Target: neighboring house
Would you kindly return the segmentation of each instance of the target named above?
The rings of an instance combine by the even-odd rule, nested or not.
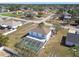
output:
[[[19,57],[21,55],[18,55],[18,53],[7,47],[3,46],[1,47],[0,48],[0,57]]]
[[[79,46],[79,30],[77,30],[72,32],[71,32],[67,34],[66,40],[65,44],[69,46],[74,46],[72,45]]]
[[[9,11],[7,10],[6,7],[1,6],[0,9],[0,13],[5,12]]]
[[[0,33],[2,33],[2,35],[7,35],[11,33],[12,33],[17,30],[18,27],[23,25],[24,24],[20,21],[18,21],[14,19],[10,19],[6,18],[7,19],[0,18]]]
[[[79,34],[68,33],[67,36],[66,41],[66,45],[71,46],[75,45],[78,46],[79,46]]]
[[[43,25],[39,26],[41,25],[38,26],[35,28],[31,30],[23,37],[21,41],[18,45],[20,46],[18,47],[24,47],[22,46],[27,47],[33,50],[33,51],[37,51],[35,52],[39,51],[40,48],[44,47],[44,46],[47,42],[51,36],[52,35],[53,37],[54,33],[53,35],[53,29],[54,28],[50,29],[51,28]]]
[[[75,34],[77,30],[76,28],[70,27],[69,28],[69,29],[68,33],[72,33]]]
[[[60,16],[61,20],[66,21],[70,20],[71,18],[71,14],[70,14],[66,12],[65,12]]]
[[[4,23],[10,27],[10,28],[15,29],[20,26],[22,26],[22,23],[19,21],[12,21]]]
[[[15,21],[10,19],[10,20],[5,19],[7,20],[0,19],[0,27],[12,29],[16,29],[18,26],[22,26],[22,23],[19,21]]]
[[[73,28],[70,28],[68,32],[70,33],[77,34],[79,33],[79,28],[73,27],[75,28],[71,27]]]

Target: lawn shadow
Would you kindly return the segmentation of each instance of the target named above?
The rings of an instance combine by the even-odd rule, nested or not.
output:
[[[23,38],[29,35],[29,33],[26,34],[21,37],[22,38]]]
[[[61,45],[65,45],[66,37],[67,36],[63,36],[61,40],[61,44],[60,42]]]

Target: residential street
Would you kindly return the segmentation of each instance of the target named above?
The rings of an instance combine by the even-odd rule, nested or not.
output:
[[[32,22],[35,23],[39,23],[44,22],[50,19],[50,17],[55,15],[55,13],[48,15],[45,19],[43,16],[42,20],[37,20],[39,21],[34,20],[30,20],[17,18],[13,17],[5,16],[1,16],[0,14],[0,17],[3,17],[15,19],[19,21],[22,21],[28,23]]]

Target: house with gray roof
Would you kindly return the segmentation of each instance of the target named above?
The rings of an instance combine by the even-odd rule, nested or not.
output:
[[[77,31],[74,33],[68,33],[66,39],[66,45],[71,46],[76,45],[74,46],[79,46],[79,30],[75,30]]]

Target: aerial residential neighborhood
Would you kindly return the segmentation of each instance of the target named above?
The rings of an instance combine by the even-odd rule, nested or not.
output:
[[[41,4],[43,5],[39,4],[0,4],[0,57],[79,57],[79,6],[77,3],[76,5],[72,4]]]

